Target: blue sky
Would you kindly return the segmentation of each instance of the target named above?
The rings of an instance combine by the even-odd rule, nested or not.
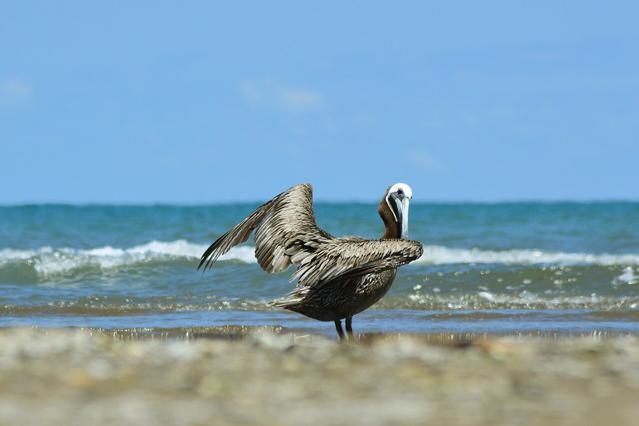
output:
[[[398,2],[319,2],[233,2],[233,6],[203,2],[129,2],[118,7],[108,2],[14,2],[3,3],[0,27],[0,203],[47,201],[78,202],[207,202],[265,199],[293,184],[308,181],[314,184],[316,198],[328,200],[376,200],[390,183],[408,181],[419,200],[639,199],[639,2],[538,1]]]

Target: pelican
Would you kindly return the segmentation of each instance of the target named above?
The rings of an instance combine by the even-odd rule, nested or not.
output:
[[[211,244],[202,256],[198,268],[211,268],[214,262],[233,247],[246,241],[255,230],[255,255],[261,267],[268,273],[278,273],[286,270],[292,264],[297,268],[290,281],[298,280],[295,289],[284,298],[274,301],[273,305],[322,321],[333,321],[340,340],[344,340],[343,319],[349,339],[353,337],[352,322],[353,316],[365,310],[382,298],[392,285],[398,267],[409,263],[422,255],[423,249],[421,242],[407,239],[409,204],[412,197],[412,189],[406,183],[397,183],[387,189],[378,206],[378,212],[385,226],[385,231],[381,238],[372,240],[349,236],[336,238],[319,228],[316,223],[312,203],[312,186],[308,184],[299,184],[281,193],[258,208],[250,215]]]

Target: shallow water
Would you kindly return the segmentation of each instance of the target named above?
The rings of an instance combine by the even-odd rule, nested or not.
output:
[[[424,257],[400,270],[392,290],[375,308],[355,317],[355,330],[365,332],[465,332],[512,333],[535,332],[639,334],[639,203],[600,203],[579,203],[412,204],[410,234],[425,245]],[[184,327],[236,325],[265,325],[332,333],[332,325],[271,308],[267,303],[287,293],[292,287],[287,274],[267,275],[256,264],[250,244],[233,249],[213,270],[203,274],[195,270],[199,256],[214,238],[227,230],[257,207],[257,203],[207,206],[103,206],[30,205],[0,207],[0,326],[24,325],[55,326],[83,326],[109,328],[146,327]],[[318,203],[316,210],[319,225],[334,235],[357,235],[374,238],[383,232],[373,204],[344,204]]]

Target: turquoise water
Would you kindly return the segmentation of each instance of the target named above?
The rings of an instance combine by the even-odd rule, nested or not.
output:
[[[234,249],[206,274],[196,271],[199,256],[210,242],[250,213],[257,203],[202,206],[25,205],[0,207],[0,325],[85,326],[112,328],[146,327],[165,328],[228,325],[279,325],[292,328],[332,332],[331,325],[269,307],[267,303],[291,290],[288,273],[269,275],[262,271],[253,258],[251,244]],[[410,235],[426,246],[423,258],[401,269],[389,294],[373,308],[355,318],[355,330],[370,332],[577,332],[639,333],[639,202],[597,203],[411,204]],[[357,235],[376,238],[384,231],[374,204],[350,203],[320,203],[315,206],[318,224],[333,235]]]

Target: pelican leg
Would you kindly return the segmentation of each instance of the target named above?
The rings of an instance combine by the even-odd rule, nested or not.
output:
[[[337,332],[339,336],[340,340],[344,340],[345,337],[343,329],[341,324],[341,320],[336,320],[334,321]]]
[[[352,321],[352,317],[347,317],[345,320],[345,326],[347,334],[348,334],[349,340],[353,339]]]

